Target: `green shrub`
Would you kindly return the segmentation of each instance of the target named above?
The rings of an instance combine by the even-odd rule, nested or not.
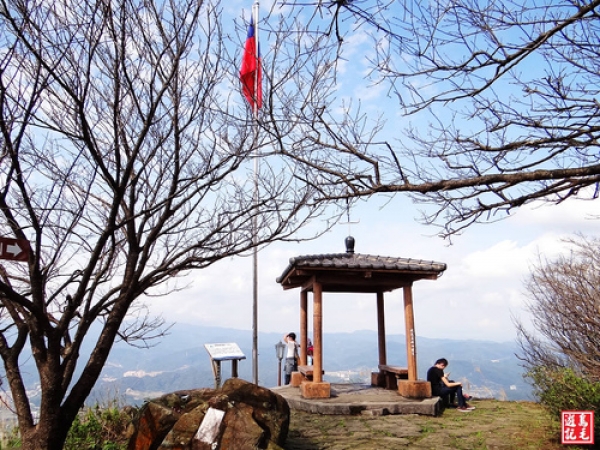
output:
[[[600,383],[592,381],[581,375],[576,374],[572,369],[568,368],[551,369],[539,366],[532,369],[525,375],[533,381],[534,393],[539,401],[549,412],[554,418],[560,421],[562,411],[577,410],[594,411],[595,417],[600,417]],[[594,430],[596,436],[600,436],[600,421],[596,420]]]
[[[69,432],[64,448],[64,450],[125,450],[126,446],[126,431],[131,419],[126,413],[114,406],[102,409],[98,405],[94,408],[90,408],[81,413],[74,421]]]
[[[3,438],[0,442],[0,450],[4,450],[19,449],[21,448],[21,439],[18,427],[16,425],[11,427],[7,427],[4,429]]]

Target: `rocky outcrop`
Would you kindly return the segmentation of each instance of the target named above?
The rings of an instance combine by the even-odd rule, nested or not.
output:
[[[178,391],[147,402],[142,406],[134,423],[128,450],[234,450],[257,449],[280,450],[285,442],[289,429],[290,409],[285,399],[272,391],[237,378],[231,378],[226,381],[221,389],[202,389]]]

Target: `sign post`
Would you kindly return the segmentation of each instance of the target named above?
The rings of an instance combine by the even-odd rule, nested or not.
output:
[[[29,257],[30,247],[29,241],[25,239],[17,239],[4,237],[0,237],[0,259],[3,259],[17,261],[28,261]]]
[[[221,382],[221,361],[228,360],[232,360],[232,378],[238,378],[238,361],[242,359],[246,359],[246,357],[236,343],[216,343],[214,344],[204,344],[205,348],[209,354],[211,360],[213,372],[215,379],[215,389],[220,388]]]

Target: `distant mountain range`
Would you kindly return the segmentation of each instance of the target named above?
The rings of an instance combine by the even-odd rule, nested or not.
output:
[[[215,382],[209,356],[204,345],[211,343],[236,343],[247,358],[238,364],[239,377],[252,381],[252,331],[176,324],[157,346],[147,349],[137,349],[121,343],[116,344],[103,371],[101,378],[94,389],[88,403],[101,405],[116,399],[125,404],[140,404],[146,399],[177,390],[207,387],[214,387]],[[463,381],[467,391],[479,397],[512,400],[531,399],[531,388],[523,378],[523,369],[515,355],[518,351],[517,343],[468,340],[446,340],[417,337],[418,374],[420,378],[425,378],[427,369],[440,357],[446,357],[450,362],[448,369],[452,379]],[[370,373],[376,370],[378,362],[377,333],[373,331],[358,331],[351,333],[325,333],[323,339],[325,381],[338,382],[370,382]],[[259,347],[258,367],[259,371],[259,384],[266,387],[273,387],[277,385],[278,362],[274,345],[282,338],[280,334],[260,332],[258,337]],[[387,356],[388,364],[405,366],[407,361],[404,335],[387,335]],[[221,365],[223,381],[231,376],[231,361],[223,361]],[[29,392],[34,401],[37,394],[35,386],[31,386]]]

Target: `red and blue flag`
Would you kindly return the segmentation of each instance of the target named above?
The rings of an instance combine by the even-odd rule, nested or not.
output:
[[[254,111],[262,107],[262,72],[260,56],[260,52],[256,41],[254,22],[252,18],[251,19],[248,30],[240,72],[240,78],[242,85],[242,92],[245,97]]]

